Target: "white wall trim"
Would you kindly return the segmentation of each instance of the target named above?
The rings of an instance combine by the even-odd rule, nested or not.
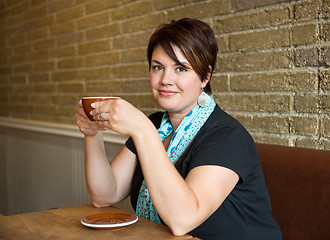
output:
[[[0,117],[0,126],[10,128],[19,129],[36,132],[64,136],[80,138],[84,138],[84,135],[80,131],[77,126],[61,124],[52,123],[37,121],[20,119],[4,117]],[[124,144],[128,137],[126,136],[115,133],[114,131],[109,130],[104,133],[104,141],[107,142],[120,144]]]

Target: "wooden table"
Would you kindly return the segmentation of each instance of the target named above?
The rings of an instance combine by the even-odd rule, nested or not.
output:
[[[82,206],[58,209],[29,213],[0,217],[0,239],[12,240],[33,239],[43,240],[52,239],[85,239],[96,239],[100,240],[105,239],[141,239],[145,240],[150,239],[154,240],[171,239],[197,239],[187,235],[178,237],[172,235],[171,231],[165,226],[153,222],[147,219],[139,217],[139,220],[134,224],[115,230],[108,230],[92,229],[82,225],[80,221],[83,217],[96,213],[109,212],[119,212],[123,210],[114,207],[100,208],[96,208],[91,205],[85,205],[87,206]]]

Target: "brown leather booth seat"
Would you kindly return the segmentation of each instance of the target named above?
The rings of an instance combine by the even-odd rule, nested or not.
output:
[[[259,153],[261,164],[264,172],[266,184],[270,194],[272,206],[272,214],[279,224],[283,235],[284,240],[330,240],[330,151],[318,150],[263,144],[257,144],[257,148]]]

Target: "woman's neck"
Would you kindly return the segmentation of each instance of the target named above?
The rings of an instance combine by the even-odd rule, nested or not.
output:
[[[195,106],[191,109],[186,109],[185,111],[179,112],[168,112],[169,118],[172,125],[174,129],[175,132],[176,130],[186,115],[193,109],[199,105],[195,104],[197,105]]]

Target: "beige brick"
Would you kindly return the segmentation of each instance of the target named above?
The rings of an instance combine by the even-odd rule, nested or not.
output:
[[[42,117],[42,120],[45,121],[49,121],[51,122],[53,117],[54,118],[57,115],[58,111],[57,112],[57,107],[54,105],[46,104],[48,105],[40,105],[34,106],[33,114],[36,116],[39,115],[39,117]]]
[[[57,87],[58,91],[64,93],[72,93],[83,92],[84,90],[84,84],[80,82],[71,82],[67,83],[59,83]]]
[[[294,10],[294,15],[296,20],[304,20],[317,19],[318,17],[319,12],[321,11],[320,9],[319,2],[316,0],[311,0],[313,1],[303,2],[302,2],[295,4]]]
[[[59,118],[58,122],[60,120],[62,115],[65,116],[72,116],[70,117],[74,120],[75,119],[74,116],[76,107],[74,104],[73,106],[67,105],[62,105],[60,104],[58,108],[56,114],[58,120]]]
[[[325,137],[330,138],[330,116],[328,115],[323,117],[322,117],[320,121],[320,127],[321,137]]]
[[[53,81],[67,81],[76,80],[78,79],[78,75],[79,73],[75,70],[68,71],[54,72],[51,75],[52,82]]]
[[[272,52],[263,52],[228,54],[220,56],[220,61],[218,61],[216,69],[221,72],[224,71],[232,71],[251,70],[266,69],[289,68],[291,63],[291,57],[289,51],[283,50],[284,51]]]
[[[20,117],[20,114],[27,115],[27,116],[32,113],[34,112],[34,107],[30,105],[25,104],[21,104],[17,103],[19,104],[14,104],[12,108],[13,108],[14,113],[12,114],[19,114]]]
[[[26,34],[15,34],[15,37],[11,38],[9,38],[9,41],[8,39],[10,45],[12,46],[22,44],[24,42],[26,42]]]
[[[73,46],[67,46],[63,47],[60,47],[52,49],[51,54],[51,56],[56,58],[59,57],[65,57],[74,56],[76,52],[75,47]]]
[[[30,102],[30,97],[26,94],[18,93],[20,94],[15,93],[15,99],[14,97],[11,101],[11,103],[16,104],[28,104],[26,103]]]
[[[83,33],[81,32],[72,32],[74,33],[70,33],[58,35],[56,37],[58,46],[70,44],[75,44],[81,42],[83,39]]]
[[[323,91],[330,91],[330,77],[329,79],[330,74],[330,70],[328,69],[320,69],[319,75],[320,83],[320,89]]]
[[[40,18],[38,18],[29,23],[29,26],[32,28],[30,29],[35,29],[43,27],[46,27],[52,25],[54,23],[54,19],[53,15],[46,15]]]
[[[140,95],[122,95],[122,98],[133,104],[135,107],[140,108],[157,108],[158,106],[157,104],[151,95],[152,94],[142,94]]]
[[[225,75],[215,75],[215,73],[212,77],[210,82],[212,91],[213,93],[224,92],[225,92],[229,90],[228,81],[228,77]]]
[[[157,4],[154,4],[154,8],[157,10],[160,10],[173,7],[182,5],[182,1],[174,0],[167,0],[165,1],[157,1]],[[200,0],[185,0],[184,3],[187,4],[197,2]]]
[[[318,86],[318,79],[317,72],[313,71],[299,71],[291,72],[285,71],[287,72],[258,73],[252,74],[233,74],[230,78],[230,89],[234,91],[310,91],[317,90]]]
[[[295,65],[299,67],[305,67],[316,66],[320,66],[321,64],[319,60],[319,50],[315,47],[311,48],[307,48],[297,49],[294,51],[295,57],[294,56],[295,61]]]
[[[105,93],[108,95],[118,94],[120,91],[120,82],[118,81],[112,80],[108,80],[106,81],[95,81],[86,83],[86,92],[88,95],[92,94],[92,95],[101,93]]]
[[[75,25],[74,21],[70,21],[69,23],[67,20],[67,22],[54,25],[50,27],[50,31],[52,35],[57,35],[63,33],[69,33],[74,31],[75,29]]]
[[[80,70],[78,74],[80,80],[81,79],[82,79],[94,81],[108,79],[111,77],[111,72],[109,68],[107,67],[101,67],[103,68],[88,69],[84,69]]]
[[[91,55],[86,57],[86,66],[96,66],[100,65],[117,64],[120,60],[120,53],[118,52],[112,52],[110,53],[103,54]]]
[[[120,6],[116,8],[114,8],[111,12],[111,17],[113,21],[121,20],[126,19],[133,17],[134,17],[141,15],[149,13],[147,12],[152,12],[152,5],[151,0],[141,0],[143,1],[132,2],[131,4],[127,5]]]
[[[125,35],[114,38],[112,42],[113,48],[114,49],[123,49],[139,47],[146,47],[148,44],[149,37],[150,37],[153,31],[145,31],[143,32],[134,33],[127,35]]]
[[[27,39],[31,41],[38,40],[38,39],[47,38],[48,36],[48,32],[47,28],[40,28],[38,29],[29,31],[28,33],[27,31]]]
[[[290,8],[286,6],[283,6],[278,8],[261,10],[257,12],[250,13],[230,16],[224,16],[220,18],[216,19],[214,29],[215,33],[219,33],[232,32],[242,30],[252,29],[267,26],[275,26],[291,22],[290,15]]]
[[[214,94],[214,98],[216,102],[217,102],[223,107],[228,110],[235,111],[248,111],[269,112],[290,112],[290,95],[268,94],[254,94],[238,93],[234,94],[230,93],[222,93],[220,94]]]
[[[10,8],[9,9],[8,14],[10,15],[14,15],[19,14],[23,12],[27,9],[29,8],[29,2],[27,1],[19,1],[21,2],[17,2],[17,4],[16,4]]]
[[[188,16],[187,15],[188,12],[190,18],[195,18],[199,19],[208,18],[212,16],[228,13],[230,13],[230,0],[223,0],[221,1],[211,1],[207,3],[203,1],[196,4],[188,5],[184,6],[180,8],[175,8],[167,11],[169,20],[176,19],[176,20],[180,19],[184,16]]]
[[[303,137],[298,137],[296,141],[296,147],[317,149],[321,149],[328,150],[330,149],[330,140],[328,139],[323,139]]]
[[[49,81],[49,77],[48,73],[31,73],[30,75],[29,73],[29,78],[28,78],[30,83],[43,82],[47,82]]]
[[[52,93],[56,91],[56,85],[53,83],[39,83],[34,85],[34,92],[39,94],[40,93]]]
[[[317,135],[319,131],[318,124],[318,119],[319,118],[310,116],[312,117],[296,116],[298,117],[292,117],[290,118],[291,122],[290,129],[290,133],[297,135],[309,136],[313,136]]]
[[[107,8],[112,8],[126,4],[132,2],[132,0],[115,0],[117,1],[112,0],[110,1],[106,0]]]
[[[328,19],[330,14],[330,1],[328,0],[322,0],[321,3],[321,12],[320,17],[323,19]]]
[[[30,19],[37,18],[41,16],[43,16],[47,14],[47,7],[44,3],[44,5],[42,5],[32,8],[26,8],[29,10],[25,12],[25,15],[24,13],[26,19]],[[21,11],[24,12],[24,11],[25,10]]]
[[[121,62],[124,63],[130,63],[134,62],[147,61],[147,48],[145,47],[143,48],[141,48],[129,49],[122,52],[122,57]]]
[[[288,134],[289,134],[290,125],[290,121],[288,117],[282,116],[267,116],[269,115],[262,116],[258,116],[250,114],[251,115],[236,114],[232,114],[232,116],[238,120],[244,126],[250,131],[267,133]]]
[[[38,51],[42,50],[51,49],[55,46],[55,39],[53,38],[49,38],[51,39],[47,39],[35,42],[34,44],[33,42],[33,46],[34,50]]]
[[[119,24],[120,23],[112,23],[114,24],[109,24],[94,28],[91,29],[86,31],[86,36],[87,40],[99,39],[102,38],[109,37],[117,35],[121,32],[121,28]]]
[[[99,13],[89,16],[86,17],[77,21],[77,23],[78,29],[82,29],[90,27],[97,26],[102,24],[106,24],[109,23],[109,13],[107,12],[102,12],[100,13]]]
[[[294,108],[296,112],[301,113],[322,113],[329,114],[330,112],[330,98],[328,94],[321,94],[317,95],[311,94],[304,94],[300,93],[302,94],[297,94],[294,99]]]
[[[108,4],[107,2],[110,2],[107,0],[95,0],[89,3],[88,1],[85,5],[86,13],[88,14],[93,13],[99,11],[101,11],[107,8]]]
[[[64,69],[69,68],[80,69],[80,68],[85,66],[85,59],[83,58],[68,58],[70,59],[66,59],[58,61],[57,65],[59,69]]]
[[[74,105],[78,106],[79,98],[77,96],[73,95],[63,95],[62,93],[58,95],[51,95],[51,102],[57,105],[61,105],[64,104],[69,105]]]
[[[51,61],[44,61],[40,62],[35,62],[33,65],[33,71],[51,71],[55,69],[55,62]]]
[[[305,25],[300,25],[292,27],[292,44],[295,45],[301,45],[315,43],[317,42],[318,38],[317,28],[317,24],[307,24]]]
[[[14,88],[12,88],[14,93],[17,94],[23,94],[21,93],[25,94],[33,92],[33,86],[30,84],[17,84],[12,87]]]
[[[2,66],[4,67],[0,66],[0,75],[4,74],[2,75],[4,75],[12,73],[12,67],[6,66]]]
[[[324,66],[329,67],[330,65],[330,44],[329,46],[325,46],[320,48],[319,53],[319,61],[321,66]]]
[[[286,2],[289,0],[269,0],[265,1],[255,0],[244,1],[240,0],[232,0],[231,2],[232,10],[233,12],[250,9],[254,9],[260,7],[274,4],[279,3]]]
[[[23,54],[27,54],[25,53],[31,52],[32,48],[32,45],[29,43],[21,45],[20,45],[11,49],[12,53],[15,54],[19,54],[17,55]],[[11,55],[10,54],[10,49],[6,48],[5,51],[0,51],[1,56]]]
[[[12,86],[8,85],[0,85],[0,90],[1,96],[4,96],[6,94],[11,94],[12,92]],[[18,82],[21,83],[26,83],[24,82]]]
[[[75,4],[75,0],[55,0],[57,1],[52,1],[48,4],[49,12],[56,12],[60,11],[64,9],[66,9],[74,5]]]
[[[49,94],[39,94],[37,95],[31,95],[29,98],[29,102],[33,104],[34,105],[39,105],[40,103],[43,104],[49,104],[51,103],[51,99]]]
[[[43,0],[32,0],[30,1],[32,6],[36,6],[41,4],[45,4],[45,1]]]
[[[31,64],[29,63],[25,64],[16,65],[14,68],[14,72],[17,73],[23,73],[30,72],[32,67],[31,68]]]
[[[282,29],[270,30],[254,32],[239,34],[233,34],[229,36],[229,42],[230,50],[234,51],[249,50],[263,49],[281,47],[286,47],[290,45],[290,32],[288,28],[284,28]]]
[[[218,49],[219,53],[229,52],[229,36],[216,36],[216,38],[218,45]]]
[[[28,82],[27,81],[27,75],[25,74],[20,74],[16,75],[11,75],[10,78],[10,83],[13,84],[18,84],[16,83],[20,84]],[[9,93],[8,91],[7,93]]]
[[[139,18],[138,20],[136,19],[130,19],[122,23],[124,33],[130,32],[134,32],[139,31],[146,29],[153,29],[157,27],[159,25],[165,22],[166,22],[167,13],[161,12],[159,13],[153,14],[144,16]]]
[[[128,78],[132,77],[136,78],[149,76],[148,75],[148,65],[146,64],[128,64],[130,65],[126,65],[116,66],[112,67],[113,77],[116,78]]]
[[[149,80],[147,79],[143,80],[124,80],[120,81],[120,92],[127,93],[132,93],[136,92],[143,93],[150,93]]]
[[[28,60],[32,62],[39,61],[44,61],[48,60],[50,55],[49,54],[48,49],[42,49],[42,51],[38,51],[32,52],[28,54],[27,55]]]
[[[72,8],[66,9],[62,11],[58,12],[56,12],[56,20],[57,22],[61,22],[69,20],[71,20],[79,18],[83,16],[83,12],[84,10],[82,5],[78,5],[78,6]]]
[[[290,142],[289,136],[284,136],[281,134],[275,135],[263,134],[251,132],[251,134],[255,142],[258,143],[271,144],[278,145],[287,146],[291,143]]]
[[[85,54],[98,52],[107,51],[110,49],[110,44],[108,40],[102,40],[100,41],[96,41],[84,43],[80,43],[78,46],[78,53],[81,55]]]

